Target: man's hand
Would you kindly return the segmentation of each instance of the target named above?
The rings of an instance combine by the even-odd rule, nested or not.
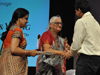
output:
[[[63,56],[63,58],[68,59],[71,57],[71,51],[69,50],[68,49],[66,53],[66,50]]]

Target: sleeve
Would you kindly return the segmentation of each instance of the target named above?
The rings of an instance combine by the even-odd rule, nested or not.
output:
[[[76,53],[80,48],[81,50],[81,46],[83,41],[85,37],[85,29],[84,25],[81,20],[80,20],[76,21],[76,23],[74,29],[73,41],[71,45],[71,50]]]
[[[17,28],[15,29],[14,30],[12,36],[12,38],[17,38],[22,39],[22,35],[23,33],[21,28]]]
[[[43,34],[41,38],[42,44],[51,44],[52,40],[52,36],[51,38],[50,33],[46,32],[44,33]]]

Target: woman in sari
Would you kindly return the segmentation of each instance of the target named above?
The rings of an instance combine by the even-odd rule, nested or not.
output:
[[[26,27],[27,22],[28,24],[28,19],[29,13],[26,9],[22,8],[19,8],[15,10],[12,17],[11,21],[7,28],[7,31],[3,32],[2,35],[1,39],[3,42],[2,50],[3,50],[2,54],[0,58],[0,75],[27,75],[28,73],[28,67],[27,56],[33,56],[33,57],[37,55],[38,54],[36,50],[25,50],[25,48],[27,44],[26,40],[23,34],[23,32],[21,28]]]
[[[45,53],[45,51],[53,53],[55,55],[39,55],[37,60],[36,71],[36,75],[65,75],[66,71],[66,61],[67,60],[63,59],[63,55],[65,55],[64,49],[65,50],[64,44],[65,40],[59,36],[58,37],[58,33],[62,30],[62,21],[60,17],[58,16],[53,16],[50,20],[49,26],[49,30],[43,33],[40,40],[39,47],[40,51],[44,51]]]

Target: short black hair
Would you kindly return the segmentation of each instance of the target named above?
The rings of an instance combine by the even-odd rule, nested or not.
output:
[[[80,10],[83,12],[81,13],[85,13],[92,10],[91,9],[89,2],[85,0],[76,0],[75,4],[75,8],[77,11],[80,7]]]

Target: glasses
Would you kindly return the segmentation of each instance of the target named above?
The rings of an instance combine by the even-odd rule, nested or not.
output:
[[[63,23],[61,22],[62,23],[58,22],[52,22],[58,25],[61,24],[63,27]]]

